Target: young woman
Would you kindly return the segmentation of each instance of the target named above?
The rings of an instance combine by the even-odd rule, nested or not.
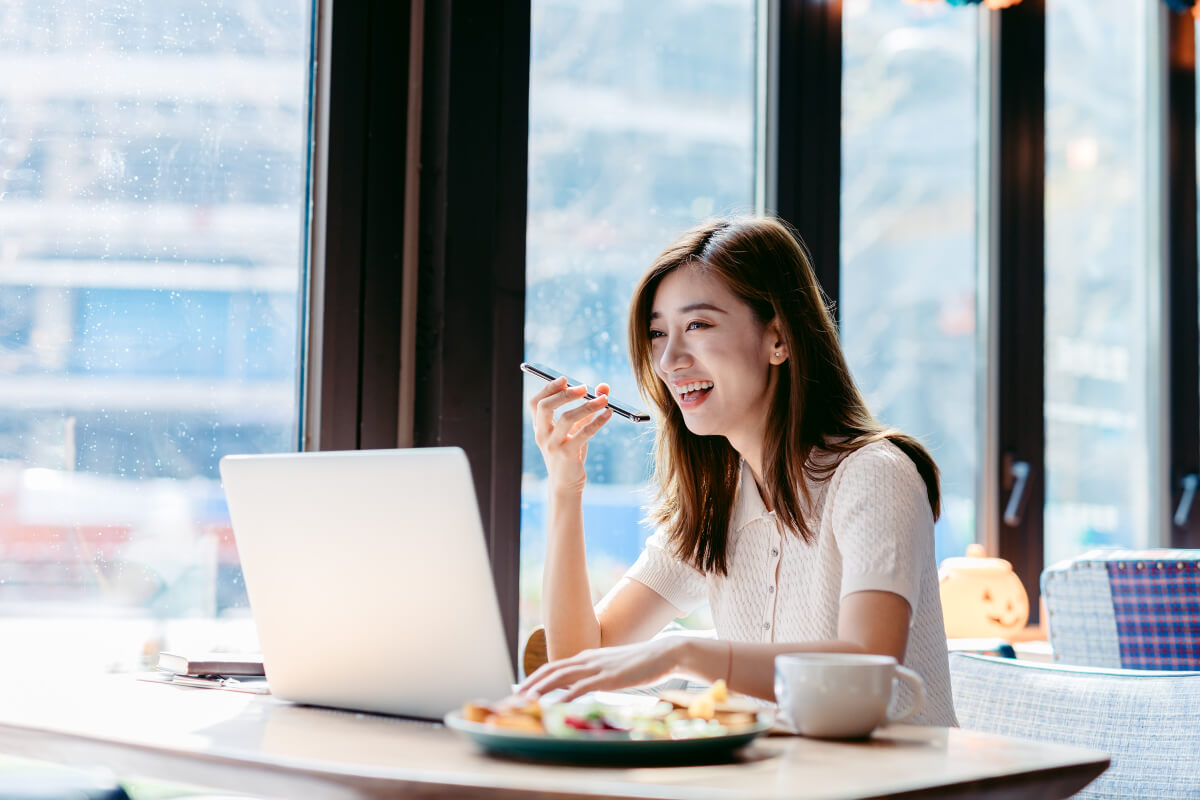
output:
[[[567,687],[566,700],[590,691],[650,684],[678,671],[709,682],[724,678],[733,690],[773,701],[774,656],[795,651],[889,654],[924,677],[927,698],[915,722],[955,725],[934,551],[933,523],[939,512],[938,470],[919,442],[874,420],[852,380],[828,308],[805,250],[790,229],[774,219],[740,218],[706,222],[683,235],[657,258],[634,291],[629,322],[631,361],[640,391],[657,410],[656,446],[659,495],[650,515],[657,528],[638,561],[593,609],[586,569],[581,503],[588,440],[608,422],[607,384],[598,385],[596,399],[554,414],[586,392],[560,379],[544,388],[530,403],[537,443],[547,464],[550,490],[543,609],[550,661],[519,687],[528,696]],[[708,601],[719,638],[654,637],[667,623]]]

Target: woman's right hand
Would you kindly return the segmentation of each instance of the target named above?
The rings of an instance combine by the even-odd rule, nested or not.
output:
[[[529,406],[532,414],[535,439],[545,461],[552,493],[582,493],[586,480],[585,463],[589,439],[603,427],[611,417],[612,412],[607,407],[609,386],[603,382],[597,385],[597,398],[563,412],[555,419],[555,411],[563,405],[581,398],[586,394],[586,385],[567,387],[565,378],[560,377],[546,386],[530,400]]]

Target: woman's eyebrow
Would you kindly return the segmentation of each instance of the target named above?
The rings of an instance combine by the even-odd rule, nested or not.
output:
[[[725,310],[706,302],[695,302],[679,308],[677,313],[684,314],[699,310],[706,310],[724,314],[728,313]],[[662,317],[662,313],[658,311],[652,311],[649,318],[652,320]]]

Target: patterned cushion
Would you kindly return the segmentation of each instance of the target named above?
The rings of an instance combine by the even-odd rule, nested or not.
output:
[[[962,728],[1087,747],[1109,752],[1113,764],[1075,797],[1083,798],[1194,798],[1200,795],[1200,671],[1192,673],[1074,667],[956,653],[950,655],[950,672],[956,712]]]
[[[1057,662],[1094,666],[1168,670],[1200,670],[1200,550],[1097,550],[1047,568],[1041,576],[1042,595],[1045,604],[1050,642]]]

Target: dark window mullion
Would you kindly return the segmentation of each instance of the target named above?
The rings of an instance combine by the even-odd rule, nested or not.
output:
[[[515,663],[517,648],[522,416],[522,378],[518,367],[524,351],[525,248],[531,8],[528,0],[483,4],[425,3],[420,196],[417,352],[413,437],[417,446],[454,445],[465,449],[472,469],[503,619]]]
[[[1043,514],[1045,491],[1044,353],[1045,277],[1044,232],[1045,118],[1045,0],[1028,0],[993,14],[993,24],[1000,28],[994,44],[999,48],[996,109],[997,156],[995,236],[998,274],[998,445],[994,451],[1000,484],[996,518],[987,522],[999,532],[999,555],[1009,561],[1032,597],[1036,598],[1044,559]],[[1027,463],[1029,471],[1016,518],[1006,519],[1006,510],[1016,484],[1013,471],[1015,462]],[[1037,603],[1031,603],[1030,623],[1038,621]]]
[[[326,168],[314,167],[314,226],[324,231],[323,246],[318,238],[312,253],[308,346],[309,372],[304,449],[325,450],[357,449],[359,427],[362,264],[366,135],[369,9],[365,4],[337,4],[324,1],[319,19],[319,42],[327,55],[327,62],[318,61],[318,73],[325,89],[318,88],[316,100],[318,124],[314,135],[321,136],[321,118],[328,124],[324,147]]]
[[[810,250],[819,281],[830,300],[836,304],[839,293],[840,257],[840,222],[842,19],[841,4],[815,0],[779,0],[777,90],[769,102],[776,102],[775,172],[775,198],[768,198],[768,208],[797,228]]]
[[[369,36],[368,86],[364,148],[367,156],[364,174],[363,252],[361,296],[362,313],[360,350],[361,380],[359,411],[359,448],[395,448],[399,442],[398,419],[401,345],[404,236],[408,82],[411,3],[392,0],[372,0]]]
[[[325,173],[314,175],[314,225],[324,225],[324,247],[313,251],[309,361],[315,373],[306,400],[315,413],[307,414],[304,449],[335,450],[395,447],[398,441],[401,275],[407,111],[410,4],[373,0],[361,3],[322,4],[323,36],[328,37],[328,61],[317,68],[327,74],[328,90],[317,97],[328,125]]]
[[[1168,166],[1167,170],[1168,218],[1168,297],[1170,320],[1169,363],[1170,411],[1169,448],[1172,506],[1168,512],[1174,514],[1179,507],[1185,478],[1200,473],[1200,344],[1198,337],[1196,102],[1195,63],[1195,23],[1190,15],[1170,14],[1169,18],[1168,57]],[[1200,502],[1194,502],[1182,525],[1172,524],[1170,545],[1176,547],[1200,547]]]

